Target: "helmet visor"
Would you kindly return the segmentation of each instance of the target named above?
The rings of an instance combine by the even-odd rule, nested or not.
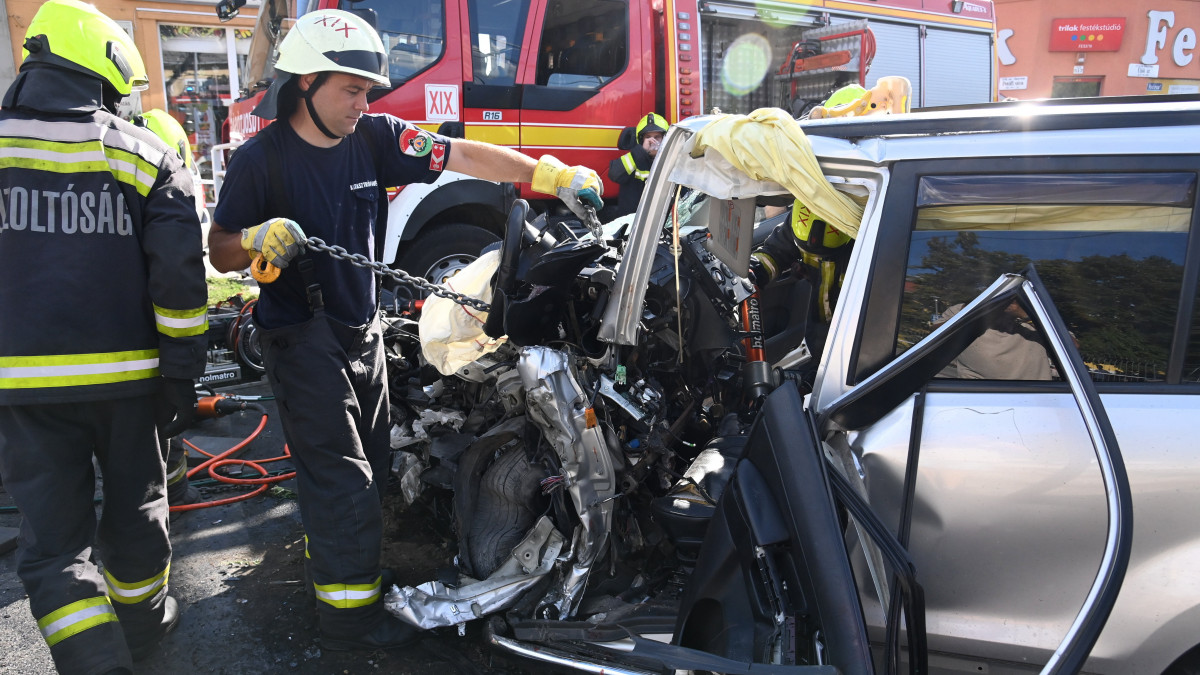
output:
[[[357,70],[378,75],[383,80],[389,79],[385,54],[367,50],[345,50],[343,51],[328,51],[323,54],[326,58],[344,68]]]

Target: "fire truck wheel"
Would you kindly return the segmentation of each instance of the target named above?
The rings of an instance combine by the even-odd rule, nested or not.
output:
[[[396,266],[411,274],[423,277],[435,283],[442,283],[460,271],[477,258],[484,247],[500,241],[496,234],[477,226],[458,223],[448,223],[430,226],[414,240],[405,244]]]

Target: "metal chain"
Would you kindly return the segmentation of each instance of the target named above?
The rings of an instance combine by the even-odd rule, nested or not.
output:
[[[410,275],[402,270],[394,269],[383,263],[370,261],[367,257],[361,254],[352,254],[340,246],[328,246],[321,238],[309,237],[306,242],[310,248],[326,252],[335,258],[347,261],[356,266],[370,270],[379,275],[389,277],[404,285],[451,300],[459,304],[484,312],[490,311],[490,304],[453,291],[444,286],[435,284],[423,278]]]

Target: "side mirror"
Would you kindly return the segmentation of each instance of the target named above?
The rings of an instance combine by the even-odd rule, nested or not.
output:
[[[437,134],[450,138],[465,138],[465,123],[458,121],[445,121],[437,129]]]
[[[626,151],[630,150],[637,144],[636,140],[635,129],[634,127],[626,127],[621,132],[619,136],[617,145],[618,149]]]
[[[216,12],[219,18],[223,22],[228,21],[237,16],[241,7],[246,4],[246,0],[220,0],[216,6]]]
[[[378,32],[378,20],[376,11],[371,8],[346,8],[347,11],[361,18],[369,24],[374,29]]]

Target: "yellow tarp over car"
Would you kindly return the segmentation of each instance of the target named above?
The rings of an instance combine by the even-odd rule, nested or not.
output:
[[[762,108],[745,115],[724,115],[709,124],[695,135],[691,157],[700,158],[709,150],[715,151],[737,170],[754,180],[777,183],[806,205],[818,217],[851,236],[857,236],[864,209],[846,195],[838,191],[825,179],[808,139],[798,123],[786,112],[777,108]]]

